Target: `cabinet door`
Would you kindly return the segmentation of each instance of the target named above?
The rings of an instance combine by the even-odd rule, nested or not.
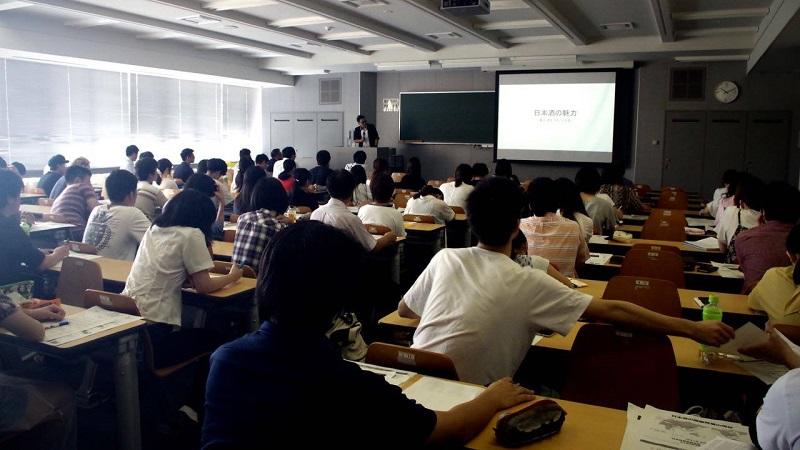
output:
[[[316,166],[317,138],[317,114],[313,112],[308,113],[294,113],[293,121],[294,143],[294,147],[297,153],[296,162],[298,167],[310,169]]]
[[[703,169],[703,157],[706,129],[706,113],[698,111],[668,111],[666,115],[664,159],[662,169],[662,185],[679,186],[690,192],[700,192]]]
[[[320,149],[329,149],[335,147],[342,147],[344,142],[343,119],[343,112],[324,112],[317,115],[318,120],[317,147]]]
[[[748,112],[747,135],[745,154],[745,170],[767,182],[779,180],[786,180],[787,174],[791,127],[791,113],[786,111],[771,112],[767,111]]]
[[[710,111],[707,117],[707,127],[703,160],[703,170],[701,180],[701,194],[707,199],[712,198],[714,190],[721,185],[721,177],[725,170],[732,169],[740,171],[744,169],[744,159],[746,136],[746,113],[742,111]]]
[[[282,149],[287,146],[293,146],[294,141],[293,136],[292,113],[272,113],[270,117],[270,147]]]

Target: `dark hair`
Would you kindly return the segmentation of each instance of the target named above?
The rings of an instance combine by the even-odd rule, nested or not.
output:
[[[358,165],[351,168],[350,172],[354,180],[356,185],[361,184],[366,184],[367,178],[366,171],[363,166],[358,166]]]
[[[473,177],[477,177],[484,178],[489,174],[489,170],[488,166],[484,163],[474,163],[471,168]]]
[[[527,200],[531,209],[535,216],[541,217],[549,213],[555,213],[558,208],[558,203],[557,199],[555,183],[552,179],[545,177],[540,177],[533,180],[528,186],[526,192]]]
[[[580,192],[574,182],[567,178],[562,178],[555,180],[554,187],[557,205],[562,217],[577,221],[574,214],[579,213],[588,216],[585,206],[580,196]]]
[[[20,176],[24,176],[27,172],[26,166],[19,162],[12,162],[11,164],[17,171]]]
[[[163,174],[167,172],[172,170],[173,166],[173,165],[170,160],[166,158],[162,158],[157,161],[158,166],[158,170]]]
[[[727,198],[735,196],[742,173],[734,170],[727,170],[723,176],[723,182],[728,184],[727,190],[723,195]]]
[[[455,177],[455,186],[458,187],[463,183],[467,183],[471,181],[472,175],[472,170],[470,165],[461,163],[463,164],[459,164],[455,170],[454,179]]]
[[[443,199],[443,194],[440,189],[434,187],[430,185],[424,185],[413,197],[414,199],[418,199],[424,196],[432,195],[440,199]]]
[[[316,335],[322,336],[330,327],[333,319],[338,312],[348,307],[350,302],[359,303],[359,295],[331,295],[330,287],[349,277],[353,268],[361,264],[363,248],[342,231],[318,221],[303,221],[279,231],[268,243],[261,258],[256,291],[260,321],[272,321],[287,333],[307,338]],[[315,273],[315,283],[308,283],[308,273]],[[301,266],[305,270],[296,270]],[[304,286],[299,292],[298,286]]]
[[[317,164],[321,166],[325,166],[327,167],[331,160],[331,153],[326,150],[321,150],[317,152],[316,157]]]
[[[752,175],[745,173],[743,173],[740,178],[735,196],[734,202],[739,208],[743,204],[747,204],[747,207],[756,211],[761,211],[764,197],[764,183],[758,178]]]
[[[294,148],[290,146],[286,146],[281,152],[283,157],[288,159],[296,156],[296,152]]]
[[[57,154],[53,156],[48,160],[48,166],[51,170],[55,170],[59,168],[59,166],[66,165],[68,161],[66,159],[63,155],[59,154]]]
[[[24,187],[24,183],[19,175],[7,169],[0,169],[0,208],[4,208],[7,204],[9,199],[19,197]]]
[[[376,158],[373,162],[373,171],[371,175],[372,179],[381,173],[389,173],[390,167],[389,169],[389,164],[387,160],[383,158]]]
[[[724,184],[728,184],[735,183],[738,176],[739,172],[733,169],[726,169],[722,176],[722,183]]]
[[[289,204],[287,193],[279,181],[274,178],[270,178],[264,177],[257,182],[252,193],[251,200],[251,210],[267,209],[275,212],[279,215],[285,213],[288,208]]]
[[[765,219],[771,221],[773,220],[789,224],[795,224],[800,218],[800,191],[796,188],[783,181],[770,182],[766,187],[763,199],[763,208]]]
[[[469,224],[472,230],[478,237],[481,243],[493,246],[505,245],[518,228],[521,210],[523,205],[523,197],[518,185],[508,179],[500,177],[491,177],[481,181],[470,194],[467,199],[466,208]]]
[[[112,203],[121,203],[131,192],[136,193],[137,189],[137,177],[126,170],[117,169],[112,171],[107,177],[105,181],[105,186],[107,194]]]
[[[338,170],[333,172],[328,176],[326,186],[331,197],[340,200],[344,200],[352,197],[356,184],[355,180],[352,174],[345,170]]]
[[[577,173],[575,177],[575,182],[580,192],[592,194],[596,194],[599,190],[601,185],[601,177],[597,170],[593,167],[582,167]]]
[[[128,145],[125,150],[126,156],[130,157],[131,155],[139,153],[139,148],[135,145]]]
[[[181,151],[180,156],[182,161],[186,161],[186,159],[190,156],[194,154],[194,150],[190,148],[186,148]]]
[[[266,154],[261,153],[257,155],[256,156],[255,161],[254,161],[256,165],[267,162],[269,158],[268,157]]]
[[[251,150],[246,148],[244,148],[239,151],[239,155],[240,159],[241,159],[245,157],[250,157],[251,154]]]
[[[296,168],[296,164],[292,159],[287,159],[283,165],[283,171],[279,174],[278,178],[281,180],[285,180],[292,176],[292,171]]]
[[[73,165],[68,167],[66,171],[64,176],[67,184],[72,184],[75,180],[87,177],[92,175],[91,171],[85,167]]]
[[[365,164],[367,158],[367,154],[363,150],[359,150],[353,153],[353,161],[356,163],[361,164]]]
[[[227,165],[223,159],[217,158],[212,158],[208,160],[207,168],[207,172],[217,172],[223,175],[227,172]]]
[[[209,160],[205,159],[201,160],[197,163],[197,173],[199,173],[206,174],[208,170],[207,168]]]
[[[410,157],[408,163],[408,174],[409,174],[415,177],[421,178],[422,171],[421,165],[421,161],[416,157]]]
[[[360,122],[361,119],[365,119],[365,116],[363,115],[358,115],[356,121],[359,122]]]
[[[135,170],[137,178],[141,181],[146,181],[152,175],[156,174],[158,163],[152,158],[145,158],[143,159],[139,159],[135,164]]]
[[[215,196],[215,193],[218,188],[216,182],[209,176],[203,173],[198,172],[190,176],[188,180],[184,185],[184,189],[193,189],[202,193],[210,198]]]
[[[370,184],[370,190],[374,201],[380,203],[387,203],[391,201],[394,190],[394,183],[390,175],[383,173],[373,178]]]
[[[267,175],[265,171],[258,167],[253,166],[247,169],[243,174],[241,184],[237,184],[240,190],[237,198],[239,201],[239,213],[242,214],[253,210],[251,203],[252,196],[256,185],[262,178],[266,178]]]
[[[601,178],[603,184],[616,185],[624,185],[624,176],[625,170],[623,166],[619,163],[612,163],[602,169],[602,174]]]
[[[513,238],[512,242],[511,257],[513,259],[520,255],[527,255],[527,250],[528,244],[527,239],[524,233],[520,232]]]
[[[161,215],[154,220],[153,225],[162,228],[177,226],[191,227],[199,229],[205,236],[207,245],[211,242],[211,226],[216,218],[216,211],[212,202],[204,193],[191,188],[185,189],[173,197],[164,207]],[[195,177],[193,175],[190,180]]]
[[[277,159],[278,157],[282,157],[282,153],[280,149],[278,148],[274,148],[273,150],[272,148],[270,155],[272,159]]]
[[[788,235],[786,241],[786,248],[788,252],[794,255],[800,255],[800,224],[794,226]],[[800,263],[796,263],[793,272],[793,280],[796,285],[800,285]]]
[[[295,184],[298,188],[306,186],[309,181],[311,177],[310,171],[307,169],[301,168],[297,168],[292,172],[295,179]]]
[[[149,151],[146,151],[139,154],[138,159],[153,158],[154,158],[154,154],[153,153]]]
[[[239,168],[234,180],[237,186],[240,191],[244,181],[244,176],[247,171],[251,168],[255,167],[255,162],[251,158],[248,157],[240,159],[239,164]],[[260,167],[256,168],[264,172]]]
[[[4,169],[8,168],[8,165],[4,158],[0,157],[0,169]]]
[[[511,178],[513,174],[512,166],[510,162],[506,159],[498,159],[495,164],[495,176],[505,177],[507,178]]]

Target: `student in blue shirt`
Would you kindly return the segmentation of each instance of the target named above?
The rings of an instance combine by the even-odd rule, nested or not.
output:
[[[336,295],[330,288],[349,276],[364,254],[361,246],[337,229],[317,221],[307,221],[293,225],[279,232],[270,242],[261,259],[256,295],[262,325],[258,331],[222,346],[213,354],[207,387],[202,446],[204,450],[251,448],[257,443],[262,448],[320,448],[340,440],[350,449],[381,448],[404,449],[444,443],[463,444],[483,429],[496,412],[535,398],[532,392],[514,384],[507,378],[494,383],[475,399],[444,412],[434,412],[405,397],[399,387],[388,384],[382,376],[362,370],[356,365],[343,360],[339,350],[324,335],[336,315],[360,294]],[[315,273],[315,283],[308,283],[308,273]]]

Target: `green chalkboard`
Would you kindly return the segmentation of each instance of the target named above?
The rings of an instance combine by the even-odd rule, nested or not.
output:
[[[400,104],[400,140],[446,143],[490,144],[494,142],[495,122],[495,92],[439,92],[437,93],[401,93]]]

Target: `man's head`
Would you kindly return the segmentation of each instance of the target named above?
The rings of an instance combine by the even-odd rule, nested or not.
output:
[[[282,153],[280,149],[276,148],[272,149],[272,150],[270,154],[271,158],[275,160],[279,160],[283,158]]]
[[[293,174],[295,181],[296,186],[301,187],[307,187],[310,183],[311,175],[309,170],[302,168],[297,168],[293,170]]]
[[[10,170],[4,169],[0,169],[0,211],[3,215],[10,216],[19,213],[20,195],[24,186],[23,182],[20,176]]]
[[[331,197],[344,202],[351,200],[355,186],[355,182],[351,173],[345,170],[337,170],[329,175],[326,183],[328,191]]]
[[[268,156],[262,153],[256,156],[255,160],[255,164],[263,169],[266,169],[269,160]]]
[[[239,151],[239,158],[242,159],[247,157],[251,157],[251,150],[246,148],[244,148]]]
[[[370,188],[373,198],[376,203],[387,203],[391,202],[394,191],[394,182],[389,174],[382,173],[373,178],[370,184]]]
[[[27,172],[26,168],[22,163],[18,162],[12,162],[11,165],[10,169],[12,168],[16,171],[18,175],[23,176],[25,176]]]
[[[526,193],[527,199],[532,210],[535,216],[542,217],[549,213],[555,213],[558,208],[558,196],[555,182],[551,179],[546,177],[540,177],[535,179],[528,185]]]
[[[195,159],[194,150],[190,148],[186,148],[181,151],[180,156],[182,161],[190,164],[194,163]]]
[[[139,148],[135,145],[130,145],[126,147],[126,156],[129,160],[134,161],[138,158],[139,150]]]
[[[157,178],[157,173],[158,165],[157,161],[153,158],[145,158],[141,159],[135,163],[135,168],[136,176],[139,181],[145,181],[151,183]]]
[[[582,167],[577,173],[575,177],[575,182],[580,192],[593,195],[597,193],[601,186],[601,177],[597,170],[593,167]]]
[[[788,224],[796,224],[800,218],[800,193],[798,189],[782,181],[776,181],[768,184],[763,198],[762,209],[765,220],[770,221],[776,221]]]
[[[476,163],[472,165],[472,173],[473,179],[480,180],[484,178],[489,175],[489,170],[488,166],[484,163]]]
[[[134,206],[137,193],[137,177],[126,170],[118,170],[111,171],[105,181],[105,186],[107,195],[112,203],[127,206]]]
[[[213,178],[218,179],[227,172],[227,165],[223,159],[217,158],[213,158],[208,160],[207,167],[207,174]]]
[[[154,155],[151,151],[140,152],[138,159],[142,159],[149,158],[154,159]]]
[[[480,243],[490,246],[499,247],[509,244],[519,230],[520,216],[523,204],[523,197],[518,186],[509,179],[497,177],[490,177],[478,183],[467,199],[466,210],[469,224],[473,232],[478,236]]]
[[[50,171],[57,172],[61,174],[64,174],[66,170],[66,165],[68,162],[64,156],[59,154],[57,154],[49,159],[48,164]]]
[[[329,164],[331,160],[331,153],[326,150],[321,150],[317,152],[316,157],[317,164],[320,166],[327,167]]]
[[[357,123],[362,127],[366,127],[367,125],[367,121],[364,115],[358,115],[357,118]]]
[[[360,150],[353,153],[353,160],[355,163],[362,164],[362,165],[366,163],[367,155],[363,150]]]
[[[294,148],[290,146],[283,148],[283,150],[281,151],[283,158],[288,159],[295,159],[296,156],[296,152]]]
[[[71,165],[79,166],[84,167],[88,169],[91,169],[90,161],[87,158],[83,157],[78,157],[73,160]]]
[[[170,160],[166,158],[162,158],[157,161],[158,166],[158,170],[161,172],[162,176],[166,175],[171,173],[173,166],[173,165]]]
[[[65,175],[64,175],[66,183],[69,185],[87,183],[90,181],[91,175],[91,171],[85,167],[73,165],[66,169]]]

